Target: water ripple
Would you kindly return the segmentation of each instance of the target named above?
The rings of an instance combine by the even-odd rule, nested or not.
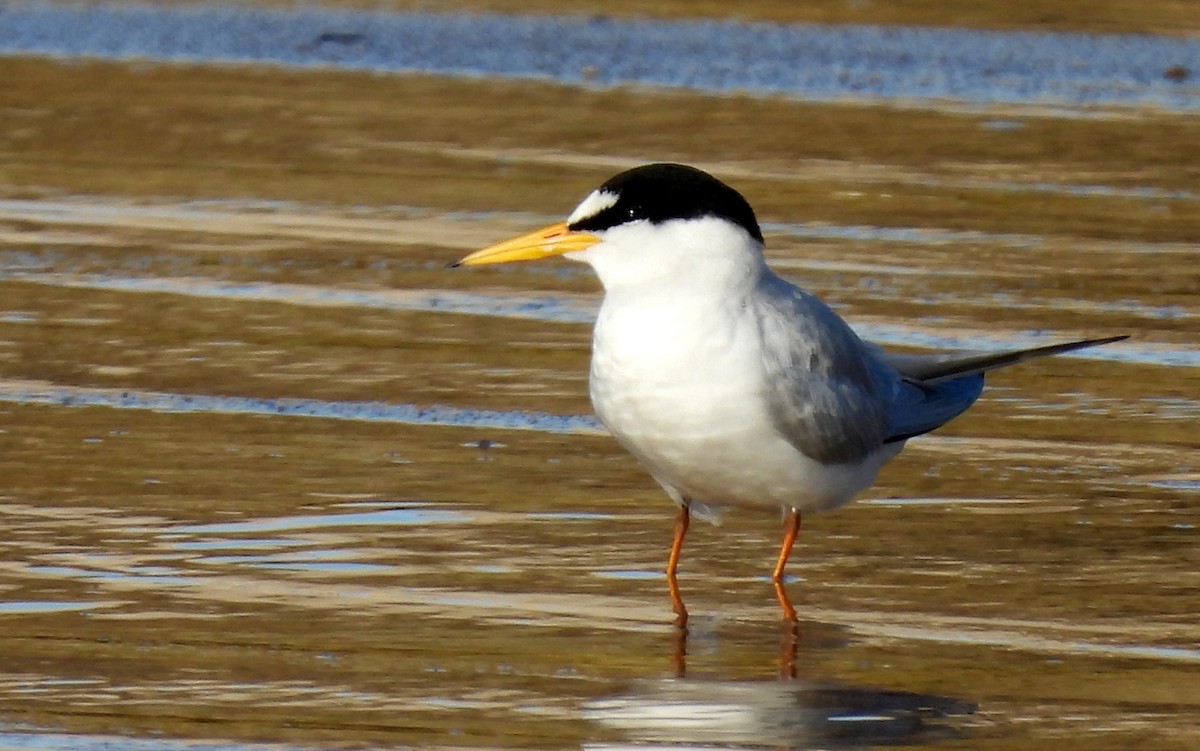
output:
[[[298,398],[259,398],[61,386],[31,382],[9,381],[0,383],[0,402],[78,407],[96,406],[170,413],[208,413],[273,415],[407,424],[412,425],[468,427],[539,431],[563,434],[592,434],[604,432],[599,422],[590,415],[556,415],[540,412],[513,410],[507,411],[375,402],[332,401]]]
[[[339,306],[423,312],[495,316],[567,323],[592,323],[598,302],[590,298],[560,294],[544,294],[536,297],[514,293],[485,293],[438,290],[358,290],[309,285],[256,282],[228,282],[199,278],[151,278],[82,274],[77,275],[14,271],[0,271],[0,277],[49,285],[140,292],[152,292],[318,306]],[[1038,346],[1065,338],[1055,331],[1019,332],[994,332],[918,329],[907,323],[853,322],[854,329],[865,338],[886,345],[941,349],[992,350]],[[1117,345],[1080,351],[1063,356],[1120,362],[1200,368],[1200,350],[1150,343],[1124,342]],[[274,400],[270,411],[282,414],[303,414],[308,408],[303,400]],[[432,424],[421,420],[440,419],[438,415],[414,415],[403,419],[418,424]],[[1143,305],[1136,310],[1151,317],[1167,317],[1164,312]],[[1124,307],[1132,313],[1133,303]]]
[[[119,749],[123,751],[299,751],[304,747],[292,745],[245,743],[233,741],[207,741],[191,739],[139,738],[132,737],[59,733],[10,724],[0,724],[0,746],[7,751],[115,751]]]

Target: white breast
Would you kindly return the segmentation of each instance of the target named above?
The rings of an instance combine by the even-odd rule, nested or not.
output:
[[[595,328],[591,374],[591,396],[596,413],[620,443],[639,459],[659,481],[691,499],[711,505],[782,506],[814,511],[842,504],[872,481],[882,459],[852,466],[825,466],[799,453],[772,425],[762,393],[762,372],[757,327],[737,298],[685,297],[608,294]]]

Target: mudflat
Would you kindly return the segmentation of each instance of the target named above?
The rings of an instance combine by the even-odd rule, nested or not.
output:
[[[429,747],[808,746],[896,743],[922,748],[1186,749],[1196,747],[1200,481],[1195,424],[1200,415],[1199,127],[1193,115],[1143,109],[1064,112],[1040,106],[942,108],[808,103],[777,97],[274,68],[0,58],[0,558],[0,746],[98,748],[118,742],[165,751],[208,740],[227,748]],[[723,527],[694,529],[680,579],[693,617],[687,640],[673,630],[662,574],[673,509],[645,474],[588,416],[586,362],[598,287],[586,269],[566,262],[474,270],[444,268],[468,250],[564,216],[585,193],[620,168],[654,159],[697,163],[740,189],[758,210],[777,269],[830,301],[869,336],[893,347],[986,347],[1125,333],[1131,340],[1083,356],[1040,361],[996,375],[971,413],[913,443],[858,503],[806,521],[788,584],[802,620],[796,638],[781,626],[767,577],[779,532],[775,515],[734,514]],[[1183,5],[1159,2],[1140,31],[1171,24]]]

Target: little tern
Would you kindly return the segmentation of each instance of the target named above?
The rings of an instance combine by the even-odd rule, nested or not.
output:
[[[584,198],[567,220],[470,254],[454,265],[477,265],[562,256],[591,265],[605,289],[594,330],[589,391],[596,414],[619,443],[641,462],[679,508],[666,573],[678,624],[685,624],[687,615],[676,580],[680,553],[692,514],[712,519],[723,506],[782,508],[786,530],[771,578],[786,620],[797,618],[782,586],[786,566],[804,514],[840,507],[873,483],[881,466],[897,455],[909,438],[934,430],[965,411],[980,396],[986,371],[1042,356],[1118,341],[1122,336],[1083,340],[1013,351],[899,355],[861,339],[842,318],[818,298],[774,274],[765,261],[763,236],[751,206],[740,193],[703,171],[682,164],[655,163],[620,172]]]

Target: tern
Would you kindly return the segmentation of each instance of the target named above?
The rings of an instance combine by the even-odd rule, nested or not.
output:
[[[652,475],[678,508],[666,573],[678,624],[688,619],[676,579],[680,555],[692,514],[713,520],[724,506],[781,508],[785,533],[771,578],[786,621],[797,619],[783,587],[785,569],[804,514],[837,508],[874,483],[879,468],[896,456],[909,439],[933,430],[967,410],[982,393],[985,372],[1033,358],[1119,341],[1125,336],[1080,340],[1021,350],[927,354],[891,353],[863,339],[823,301],[772,272],[764,258],[764,239],[752,207],[740,193],[704,171],[680,164],[654,163],[620,172],[584,198],[567,220],[472,253],[453,265],[469,266],[562,256],[591,265],[605,291],[594,328],[589,391],[595,412],[607,429]]]

